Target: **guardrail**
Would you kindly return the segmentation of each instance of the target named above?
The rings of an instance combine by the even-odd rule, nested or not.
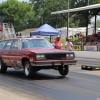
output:
[[[81,58],[94,59],[100,59],[100,52],[96,51],[73,51],[75,54],[76,59],[77,58]]]
[[[77,51],[82,51],[82,45],[73,45],[73,46],[72,50]]]
[[[86,44],[74,44],[72,50],[75,51],[100,51],[100,42],[96,42],[94,43],[90,42]],[[64,45],[62,48],[63,49],[65,49]]]
[[[100,43],[99,41],[96,45],[92,44],[92,45],[87,44],[89,45],[73,45],[73,49],[71,50],[78,51],[100,51]]]

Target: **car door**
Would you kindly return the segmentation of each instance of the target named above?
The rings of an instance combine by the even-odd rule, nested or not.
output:
[[[17,39],[15,40],[13,40],[13,42],[11,46],[11,48],[9,54],[9,60],[12,62],[10,66],[15,67],[22,67],[21,62],[22,54],[21,56],[19,45],[19,40]]]
[[[7,60],[8,58],[8,56],[6,56],[6,51],[3,49],[7,41],[3,40],[4,41],[0,41],[0,57],[2,60],[3,61]]]
[[[10,66],[10,62],[11,63],[9,59],[9,54],[11,45],[13,41],[14,40],[7,40],[7,41],[2,51],[1,58],[2,56],[2,59],[7,66]]]

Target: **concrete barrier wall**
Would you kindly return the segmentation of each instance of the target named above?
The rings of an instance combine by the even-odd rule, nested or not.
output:
[[[73,51],[75,54],[76,58],[83,58],[96,59],[100,59],[100,52],[98,51]]]

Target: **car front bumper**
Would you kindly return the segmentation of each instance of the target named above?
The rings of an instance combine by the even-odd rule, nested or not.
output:
[[[34,66],[59,66],[63,65],[61,66],[66,65],[76,65],[77,60],[75,59],[73,60],[56,60],[42,61],[37,61],[31,62],[31,65]]]

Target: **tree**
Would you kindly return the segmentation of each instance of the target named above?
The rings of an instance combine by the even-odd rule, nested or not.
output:
[[[73,22],[79,27],[86,27],[86,22],[85,15],[86,17],[86,12],[78,12],[74,14],[73,17]],[[88,0],[70,0],[70,8],[76,8],[86,6],[88,5]],[[96,4],[100,3],[100,0],[89,0],[89,5]],[[89,23],[87,24],[90,24],[90,20],[92,17],[92,15],[90,15],[89,18]]]
[[[36,22],[39,21],[38,24],[39,25],[46,23],[47,23],[53,26],[54,27],[65,27],[67,23],[66,21],[67,19],[67,14],[61,14],[55,15],[51,15],[51,12],[56,11],[63,10],[69,8],[67,7],[68,3],[67,0],[30,0],[31,4],[33,5],[36,19]],[[72,26],[74,26],[74,22],[73,24],[69,24]],[[72,18],[71,21],[73,20]]]
[[[0,5],[0,15],[2,16],[3,20],[3,22],[8,23],[12,23],[14,26],[16,31],[18,31],[22,30],[26,28],[26,20],[28,20],[32,19],[33,21],[34,17],[34,14],[32,6],[28,3],[26,2],[20,2],[17,0],[8,0],[4,2]]]
[[[100,20],[99,18],[96,22],[96,27],[96,28],[100,28]],[[93,22],[91,23],[94,28],[94,25],[95,23]]]

